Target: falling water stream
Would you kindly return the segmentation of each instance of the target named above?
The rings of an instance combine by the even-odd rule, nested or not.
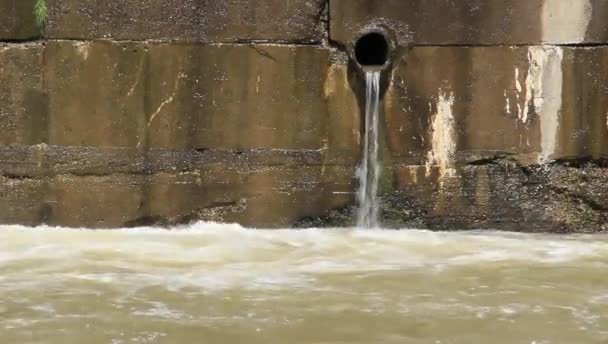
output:
[[[359,188],[357,196],[359,207],[357,214],[357,228],[375,228],[379,226],[378,186],[380,177],[381,169],[379,158],[379,121],[380,83],[381,71],[375,70],[368,70],[365,73],[366,83],[365,131],[363,137],[363,154],[361,164],[357,172],[357,176],[359,181]]]

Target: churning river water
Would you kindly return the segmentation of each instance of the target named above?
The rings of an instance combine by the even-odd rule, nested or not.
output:
[[[247,230],[238,226],[200,223],[187,228],[171,231],[150,228],[112,231],[96,231],[0,226],[0,343],[109,343],[547,343],[608,343],[608,235],[554,236],[488,232],[437,233],[413,230],[399,231],[337,229],[333,230],[273,231]]]

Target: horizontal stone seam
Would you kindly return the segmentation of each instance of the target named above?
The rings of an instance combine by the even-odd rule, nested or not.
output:
[[[195,166],[215,166],[219,164],[226,165],[230,165],[226,168],[235,167],[317,167],[321,166],[326,167],[347,167],[356,166],[355,162],[351,163],[347,162],[314,162],[298,161],[276,162],[244,162],[218,159],[215,161],[189,161],[184,163],[184,161],[170,161],[172,167],[176,164],[187,164]],[[48,163],[52,163],[56,166],[78,163],[82,164],[82,161],[76,159],[70,160],[59,161],[51,159],[46,159],[39,161],[20,161],[0,159],[0,162],[5,165],[38,165]],[[106,160],[108,161],[88,162],[88,166],[97,166],[122,163],[124,160]],[[161,163],[146,161],[142,161],[141,164],[155,165],[159,166],[166,165]],[[158,170],[164,171],[165,169],[158,168]],[[175,171],[170,169],[166,169],[168,171]],[[3,167],[1,170],[7,168]],[[60,167],[55,169],[62,169]]]
[[[465,43],[461,44],[447,43],[443,44],[432,43],[426,44],[422,43],[413,44],[409,46],[410,48],[423,47],[431,47],[454,48],[482,48],[493,47],[510,48],[533,47],[537,46],[544,47],[561,47],[584,48],[591,48],[608,47],[608,42],[593,42],[571,43],[559,43],[537,42],[531,42],[527,43],[490,43],[486,44],[482,43],[476,44],[471,44]]]
[[[4,172],[0,173],[0,178],[4,178],[12,180],[28,180],[45,181],[59,177],[70,177],[85,178],[90,177],[97,178],[101,178],[121,176],[135,176],[152,177],[162,175],[171,175],[175,176],[192,175],[204,176],[208,172],[203,169],[181,170],[176,170],[166,169],[168,170],[144,171],[117,171],[105,173],[83,172],[69,172],[71,171],[52,173],[39,173],[39,175],[24,173],[23,174],[10,172]],[[245,174],[267,172],[274,170],[283,171],[275,167],[285,167],[285,165],[277,166],[268,165],[266,169],[245,169],[241,170],[228,168],[226,170],[234,172],[238,174]],[[301,167],[320,167],[320,165],[302,165],[298,166],[294,165],[290,170],[295,170]],[[331,166],[326,164],[325,167],[354,167],[354,165],[345,166],[337,165]],[[215,174],[217,172],[211,171]]]
[[[454,168],[472,167],[491,166],[500,166],[511,163],[518,166],[522,163],[513,159],[505,159],[499,158],[495,159],[489,158],[487,159],[483,159],[468,161],[457,162],[453,164]],[[604,169],[608,170],[608,166],[598,162],[599,163],[592,162],[586,165],[581,165],[566,163],[551,163],[543,165],[544,164],[529,164],[524,166],[528,168],[541,168],[545,166],[551,167],[553,166],[557,167],[577,169],[594,168]],[[419,168],[436,167],[441,166],[436,164],[426,164],[422,163],[418,164],[400,163],[396,163],[392,165],[395,168]]]
[[[19,39],[0,39],[0,43],[14,43],[12,44],[39,42],[39,43],[54,42],[105,42],[128,43],[140,43],[163,44],[168,44],[177,43],[197,45],[265,45],[288,46],[324,46],[323,41],[315,41],[311,42],[294,40],[250,40],[206,41],[192,40],[170,39],[143,39],[139,40],[133,39],[92,38],[92,39],[61,37],[35,37],[37,38]]]
[[[45,40],[40,38],[34,37],[35,38],[15,39],[7,39],[9,38],[0,39],[0,44],[18,44],[37,43],[41,43],[45,42]]]
[[[139,153],[143,156],[148,156],[156,154],[171,153],[175,154],[182,153],[189,153],[202,155],[215,153],[220,154],[234,154],[238,155],[251,154],[271,154],[284,155],[295,154],[299,155],[314,154],[323,154],[327,149],[316,149],[304,148],[300,149],[278,148],[244,148],[242,149],[230,148],[158,148],[154,147],[142,148],[124,146],[98,146],[54,145],[41,143],[34,145],[0,145],[0,152],[11,151],[20,151],[25,152],[34,150],[38,152],[50,153],[55,152],[71,152],[78,151],[82,153],[87,153],[111,151],[116,151],[128,153]]]
[[[347,50],[344,44],[339,41],[330,40],[329,44],[322,42],[313,42],[261,40],[241,41],[222,41],[210,42],[191,40],[179,40],[145,39],[141,40],[125,39],[109,39],[105,38],[93,39],[69,38],[34,38],[30,39],[0,39],[0,44],[15,44],[38,43],[42,44],[52,42],[100,43],[112,43],[125,44],[132,43],[136,44],[169,45],[173,44],[177,45],[222,46],[275,46],[298,47],[312,47],[329,48],[336,47],[342,50]],[[551,47],[590,48],[601,48],[608,47],[608,42],[563,43],[532,43],[502,44],[461,44],[443,43],[415,44],[408,46],[410,48],[422,48],[426,47],[431,48],[490,48],[494,47],[499,48],[518,48],[542,46]]]

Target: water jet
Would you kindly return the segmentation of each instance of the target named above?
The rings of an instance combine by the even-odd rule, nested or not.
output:
[[[380,208],[378,196],[378,189],[381,173],[380,153],[381,109],[381,83],[382,73],[389,63],[389,42],[383,33],[375,31],[362,34],[353,44],[353,55],[358,65],[365,75],[365,110],[362,135],[363,139],[362,158],[356,173],[359,185],[357,193],[358,208],[356,226],[362,228],[376,228],[380,226]]]

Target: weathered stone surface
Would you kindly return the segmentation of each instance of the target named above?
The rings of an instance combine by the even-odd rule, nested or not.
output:
[[[78,42],[52,41],[47,44],[45,52],[45,82],[49,98],[48,125],[49,138],[47,142],[52,145],[114,147],[135,147],[145,135],[144,98],[143,82],[139,84],[137,71],[141,61],[146,57],[145,46],[132,43],[119,44],[108,42]]]
[[[237,222],[247,226],[272,228],[290,226],[303,217],[322,215],[331,209],[344,206],[352,201],[351,193],[353,169],[349,166],[264,166],[253,169],[245,167],[227,170],[223,162],[206,165],[200,169],[180,172],[163,172],[151,174],[128,174],[116,173],[105,175],[62,174],[38,178],[12,176],[0,178],[0,188],[3,192],[0,198],[0,222],[34,225],[43,223],[71,227],[106,228],[145,225],[172,225],[188,223],[199,220]]]
[[[176,148],[232,148],[237,149],[256,148],[321,149],[331,134],[343,136],[353,146],[350,133],[338,133],[330,127],[329,119],[338,114],[330,114],[324,96],[324,86],[329,65],[329,54],[327,50],[315,47],[300,46],[244,45],[182,46],[159,45],[150,47],[147,76],[151,81],[146,92],[146,113],[148,132],[147,144],[151,147]],[[352,120],[339,118],[341,122]]]
[[[566,163],[530,166],[523,166],[509,158],[498,158],[493,160],[484,160],[461,166],[450,175],[444,176],[440,183],[436,182],[437,175],[426,175],[424,167],[402,166],[398,168],[399,188],[394,192],[385,194],[383,208],[386,223],[390,226],[419,226],[424,228],[445,229],[495,229],[531,232],[536,231],[565,232],[594,232],[608,229],[608,206],[605,195],[608,191],[605,186],[608,177],[605,164],[573,162],[573,167]]]
[[[250,150],[246,151],[224,150],[186,150],[72,147],[39,145],[35,146],[0,146],[0,182],[3,195],[0,199],[0,223],[48,224],[73,227],[108,228],[141,225],[174,225],[200,220],[236,222],[255,227],[279,227],[290,226],[303,217],[318,216],[332,209],[352,203],[352,177],[354,170],[351,156],[329,158],[324,151]]]
[[[563,61],[563,81],[562,92],[563,98],[558,127],[558,135],[556,146],[555,159],[574,159],[582,157],[608,157],[608,47],[598,48],[570,49],[564,50]]]
[[[269,167],[245,171],[225,171],[221,164],[204,170],[178,174],[160,174],[153,177],[146,191],[148,212],[170,223],[196,219],[231,222],[237,222],[247,226],[261,228],[270,228],[291,226],[300,218],[313,215],[320,215],[331,209],[348,204],[352,199],[348,191],[352,189],[351,178],[353,171],[351,167],[325,167],[323,174],[318,167],[299,166],[295,168],[283,167]],[[175,200],[168,204],[166,200]]]
[[[304,43],[319,43],[324,37],[325,31],[322,18],[326,0],[261,0],[228,0],[222,1],[208,0],[148,1],[134,0],[108,1],[55,0],[50,3],[48,36],[53,38],[74,39],[91,39],[108,38],[120,40],[183,40],[209,43],[253,41],[278,41]]]
[[[0,40],[19,40],[28,39],[40,36],[41,32],[36,26],[34,22],[34,0],[0,0],[0,12],[3,18],[0,22]]]
[[[531,231],[608,231],[608,48],[597,43],[608,43],[607,2],[601,0],[461,1],[336,0],[254,1],[180,0],[180,6],[168,6],[169,2],[56,0],[50,3],[49,40],[43,43],[0,44],[0,223],[41,224],[98,228],[145,225],[172,225],[201,220],[235,222],[254,227],[352,225],[354,211],[355,171],[360,154],[360,134],[364,105],[362,73],[347,61],[342,44],[348,47],[361,31],[381,26],[398,45],[427,45],[398,50],[383,82],[382,162],[385,168],[381,185],[382,215],[385,226],[454,229],[486,228]],[[8,21],[0,22],[0,40],[29,38],[28,24],[14,21],[31,13],[29,1],[0,1],[0,8],[11,13]],[[330,3],[333,46],[320,45],[327,34],[325,18]]]
[[[323,149],[327,149],[327,157],[339,156],[351,156],[358,160],[360,154],[361,132],[362,118],[360,101],[354,92],[349,79],[349,73],[347,65],[337,62],[328,67],[327,76],[324,87],[324,98],[327,102],[328,110],[327,117],[328,125]]]
[[[42,75],[43,46],[39,44],[0,44],[0,144],[4,145],[19,144],[34,144],[45,142],[47,134],[46,104],[47,98],[43,88]]]
[[[535,47],[491,47],[459,48],[421,47],[413,49],[411,53],[397,64],[391,76],[392,84],[385,96],[387,137],[393,157],[406,164],[432,164],[448,170],[452,163],[503,154],[514,155],[521,163],[532,164],[582,157],[602,158],[608,155],[608,75],[605,64],[608,58],[608,48]]]
[[[121,226],[142,214],[142,207],[143,197],[142,189],[147,180],[144,176],[115,174],[104,176],[84,176],[58,175],[44,179],[48,184],[48,190],[46,194],[46,203],[50,205],[44,224],[58,226],[96,228],[115,228]]]
[[[0,222],[99,228],[158,224],[167,226],[199,220],[232,221],[255,227],[282,227],[292,225],[302,217],[318,216],[352,202],[354,168],[359,152],[359,115],[357,101],[350,88],[345,65],[335,64],[330,68],[330,53],[323,48],[310,46],[243,45],[208,45],[57,41],[51,40],[40,53],[42,61],[30,63],[39,68],[42,88],[49,98],[42,113],[48,116],[42,141],[10,142],[0,146],[0,189],[11,193],[0,198]]]
[[[434,228],[493,228],[523,230],[594,231],[608,226],[608,200],[606,188],[599,186],[608,176],[604,162],[608,154],[608,83],[605,62],[608,58],[608,49],[604,48],[534,47],[444,47],[418,47],[397,64],[391,75],[391,85],[385,96],[385,115],[389,168],[385,176],[393,185],[393,191],[385,190],[385,214],[388,220]]]
[[[327,149],[332,144],[331,151],[358,154],[358,119],[355,97],[351,93],[340,100],[351,106],[343,111],[332,111],[327,92],[349,86],[344,74],[329,74],[328,69],[330,64],[328,51],[319,47],[305,46],[243,45],[198,45],[52,41],[47,46],[45,76],[49,97],[49,144],[70,146],[226,149],[276,148],[285,149]]]
[[[471,0],[439,0],[435,1],[421,0],[404,1],[400,0],[331,0],[330,5],[331,39],[349,45],[362,30],[376,26],[382,27],[394,35],[399,45],[488,45],[535,44],[543,43],[554,44],[593,43],[608,42],[608,24],[604,19],[608,10],[608,3],[603,0],[577,0],[573,1],[553,0],[523,0],[501,1]]]
[[[49,220],[50,206],[46,201],[48,194],[47,184],[44,180],[7,176],[3,174],[0,178],[0,222],[7,224],[20,224],[30,226],[34,226]]]
[[[246,171],[278,166],[285,166],[292,168],[299,166],[318,167],[322,173],[323,168],[354,165],[354,157],[350,155],[329,155],[327,151],[313,150],[293,150],[275,149],[241,150],[208,149],[200,150],[185,150],[121,148],[80,147],[74,146],[50,146],[42,144],[34,146],[0,146],[0,170],[2,174],[22,178],[36,178],[47,176],[68,174],[78,176],[102,176],[114,174],[129,174],[144,175],[201,170],[211,166],[221,165],[225,171]]]

